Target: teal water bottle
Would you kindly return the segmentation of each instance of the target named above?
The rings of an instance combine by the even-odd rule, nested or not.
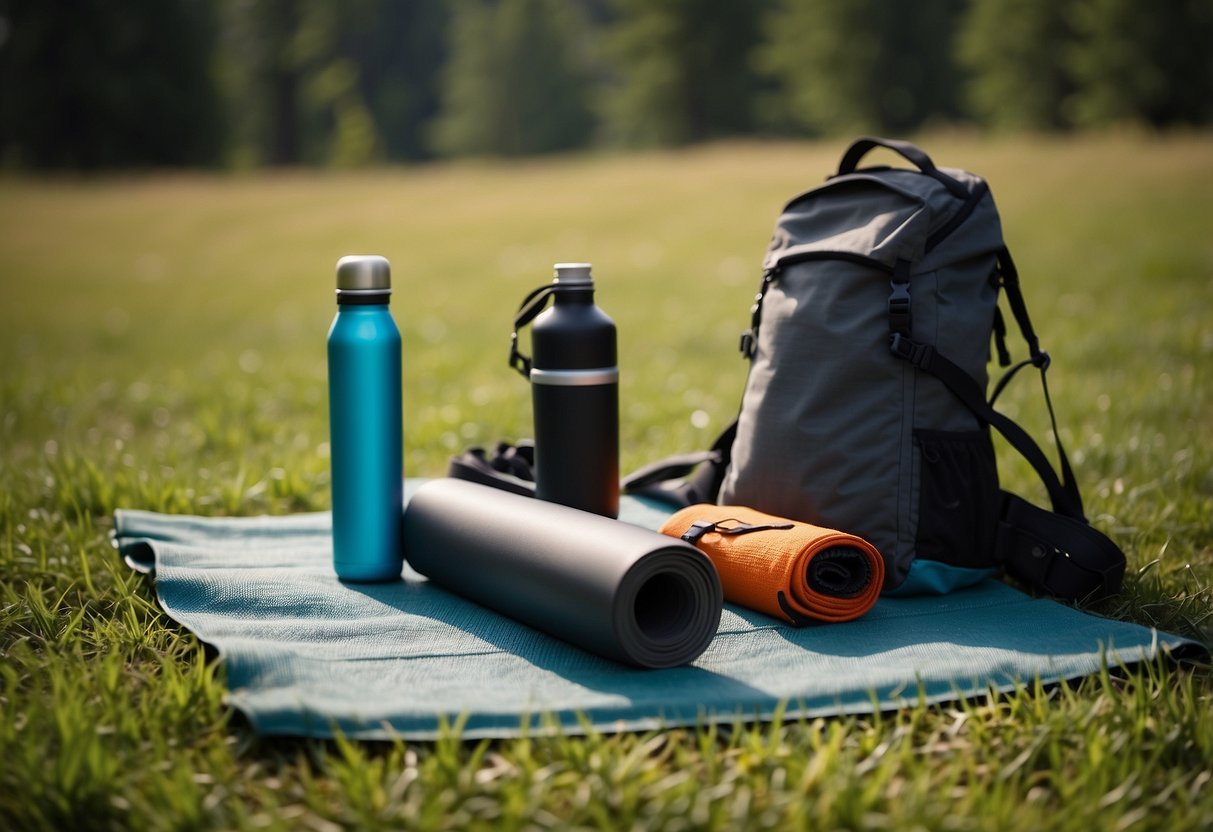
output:
[[[400,579],[403,561],[401,540],[402,488],[402,427],[401,338],[388,306],[391,290],[390,263],[378,256],[346,256],[337,263],[337,312],[329,332],[327,345],[329,388],[332,508],[334,567],[339,579],[351,581],[384,581]]]

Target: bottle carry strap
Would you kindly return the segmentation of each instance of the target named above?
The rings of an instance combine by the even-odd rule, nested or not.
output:
[[[548,303],[559,293],[584,292],[593,292],[592,284],[584,284],[551,282],[538,287],[527,294],[521,303],[513,321],[509,357],[509,365],[529,380],[533,364],[532,357],[522,353],[518,346],[519,330],[531,323],[546,307]]]
[[[518,346],[519,330],[531,323],[546,306],[548,302],[559,287],[556,283],[547,283],[529,292],[521,303],[514,318],[510,344],[509,365],[529,380],[530,371],[532,367],[532,358],[522,353]]]

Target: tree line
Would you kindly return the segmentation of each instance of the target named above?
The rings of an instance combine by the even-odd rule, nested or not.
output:
[[[863,132],[903,133],[937,125],[965,123],[998,130],[1084,130],[1129,123],[1156,128],[1210,125],[1213,111],[1213,0],[914,0],[295,0],[0,0],[0,167],[91,169],[148,166],[356,165],[470,155],[519,156],[598,146],[666,147],[741,135],[816,136]]]

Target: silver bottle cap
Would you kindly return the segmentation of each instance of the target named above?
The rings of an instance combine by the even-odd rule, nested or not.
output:
[[[391,285],[390,263],[386,258],[376,255],[349,255],[339,259],[336,267],[338,292],[381,292],[390,291]]]
[[[554,267],[555,271],[555,282],[562,284],[577,284],[582,283],[587,284],[592,283],[591,263],[556,263]]]

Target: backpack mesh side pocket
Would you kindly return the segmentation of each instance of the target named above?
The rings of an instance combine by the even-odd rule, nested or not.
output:
[[[945,431],[918,429],[913,434],[918,454],[919,482],[918,521],[915,546],[918,557],[966,568],[994,567],[994,543],[999,515],[1000,497],[995,454],[988,429],[965,431]]]

